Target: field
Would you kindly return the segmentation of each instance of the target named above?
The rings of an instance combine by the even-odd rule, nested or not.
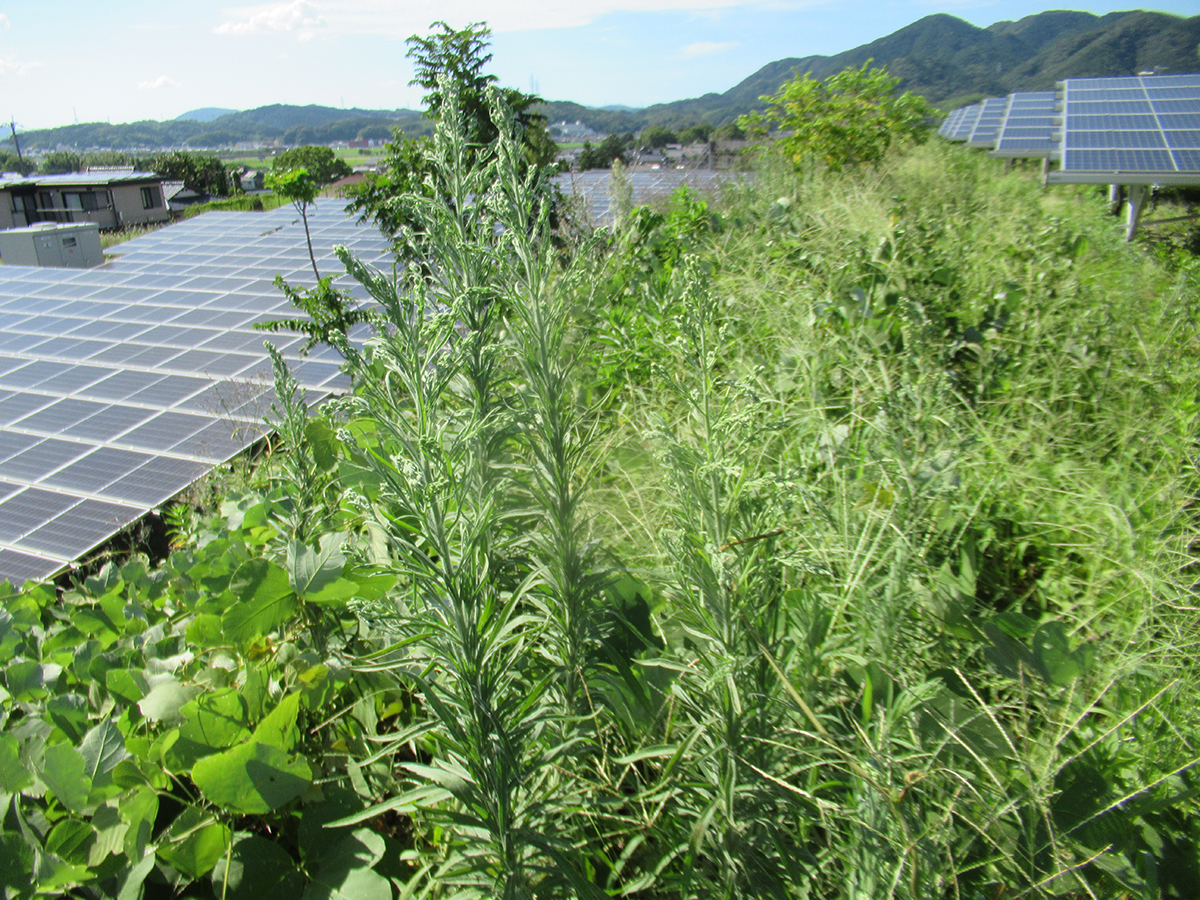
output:
[[[217,154],[223,163],[228,166],[242,166],[252,169],[269,169],[275,154],[280,151],[267,149],[243,153],[236,151],[223,151]],[[342,159],[353,168],[360,166],[375,166],[382,155],[381,148],[334,148],[333,152],[338,159]]]
[[[439,126],[433,200],[411,203],[418,265],[384,275],[342,258],[379,304],[368,343],[350,344],[329,315],[322,336],[343,352],[355,391],[312,414],[280,362],[273,451],[256,467],[226,474],[213,505],[169,509],[173,550],[166,559],[117,558],[61,591],[49,585],[10,590],[0,613],[0,795],[5,796],[0,881],[7,896],[286,898],[824,898],[1195,897],[1200,876],[1195,570],[1200,272],[1184,238],[1128,243],[1097,189],[1042,189],[1038,175],[941,142],[895,149],[880,165],[836,173],[763,159],[754,182],[715,198],[680,191],[664,209],[630,209],[613,227],[593,232],[563,216],[551,233],[543,185],[525,180],[510,142],[478,166],[452,120]]]

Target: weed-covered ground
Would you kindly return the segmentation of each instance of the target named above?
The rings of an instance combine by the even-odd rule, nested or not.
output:
[[[1184,253],[1126,244],[1098,192],[1041,188],[1037,175],[939,144],[897,151],[879,167],[833,175],[764,163],[755,181],[719,199],[680,193],[665,210],[640,209],[598,234],[549,233],[546,196],[505,139],[479,164],[449,114],[436,135],[432,198],[402,200],[419,223],[404,250],[429,264],[385,275],[344,260],[381,306],[374,339],[354,347],[332,330],[356,389],[311,417],[281,366],[275,454],[213,509],[176,508],[170,558],[115,561],[66,592],[45,585],[9,592],[0,611],[1,884],[7,896],[427,897],[1194,897],[1198,878],[1196,606],[1193,591],[1198,269]]]

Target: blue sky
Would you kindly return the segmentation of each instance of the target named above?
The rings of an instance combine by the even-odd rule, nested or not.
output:
[[[203,105],[241,109],[279,103],[375,108],[420,107],[420,91],[406,86],[412,75],[403,39],[440,18],[457,27],[485,19],[494,30],[491,69],[505,84],[588,105],[622,104],[637,107],[726,90],[765,64],[779,58],[838,53],[883,36],[934,12],[950,13],[981,26],[1054,8],[1031,3],[922,0],[766,0],[523,0],[283,0],[251,6],[192,0],[174,3],[144,0],[0,0],[0,119],[15,118],[21,128],[42,128],[82,121],[166,119]],[[1184,16],[1198,14],[1197,0],[1171,0],[1149,8]],[[1087,11],[1101,14],[1130,6],[1113,3],[1088,6]]]

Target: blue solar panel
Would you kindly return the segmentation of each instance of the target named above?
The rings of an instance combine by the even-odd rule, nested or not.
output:
[[[1165,132],[1167,144],[1172,148],[1200,148],[1200,130],[1187,130],[1185,131],[1169,131]]]
[[[1067,116],[1082,115],[1111,115],[1152,114],[1154,111],[1149,101],[1144,99],[1123,101],[1119,100],[1085,101],[1075,101],[1069,94],[1066,103],[1066,112]],[[1177,111],[1189,111],[1184,109]]]
[[[1094,171],[1114,173],[1119,172],[1153,172],[1174,171],[1174,166],[1170,152],[1166,150],[1126,149],[1081,149],[1068,153],[1064,159],[1063,170]]]
[[[1151,101],[1180,100],[1193,100],[1200,99],[1200,87],[1194,87],[1190,88],[1148,88],[1145,93]]]
[[[1151,114],[1144,115],[1075,115],[1071,117],[1071,129],[1100,131],[1157,129],[1158,122],[1155,116]]]
[[[1160,131],[1080,131],[1072,130],[1065,133],[1065,147],[1067,151],[1080,148],[1143,149],[1164,149],[1166,145]]]
[[[1174,151],[1174,155],[1179,165],[1180,170],[1191,172],[1200,172],[1200,150],[1190,149],[1183,149]]]
[[[997,134],[993,156],[1010,157],[1046,157],[1057,145],[1054,137],[1055,97],[1054,92],[1019,92],[1009,95],[1007,115]]]
[[[975,104],[965,108],[962,116],[955,128],[947,137],[951,140],[967,140],[973,130],[982,110],[982,104]]]
[[[1193,129],[1200,128],[1200,113],[1195,113],[1191,114],[1160,114],[1158,117],[1159,121],[1164,129]]]
[[[1072,79],[1063,83],[1063,132],[1061,171],[1050,176],[1052,181],[1090,180],[1124,184],[1153,183],[1166,179],[1176,184],[1200,180],[1200,172],[1196,166],[1196,150],[1200,148],[1200,75],[1100,79]]]
[[[995,144],[997,135],[1003,123],[1008,105],[1008,98],[988,98],[983,102],[980,114],[968,140],[968,144],[972,146],[991,146]]]
[[[961,107],[952,111],[943,122],[939,130],[939,134],[944,137],[952,133],[961,119],[964,113],[965,107]]]

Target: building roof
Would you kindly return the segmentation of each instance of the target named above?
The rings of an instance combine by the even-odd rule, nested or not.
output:
[[[152,172],[140,172],[112,173],[95,172],[32,176],[0,180],[0,189],[8,189],[14,187],[60,187],[83,186],[106,186],[122,184],[138,184],[150,181],[157,182],[162,180],[161,176]]]

